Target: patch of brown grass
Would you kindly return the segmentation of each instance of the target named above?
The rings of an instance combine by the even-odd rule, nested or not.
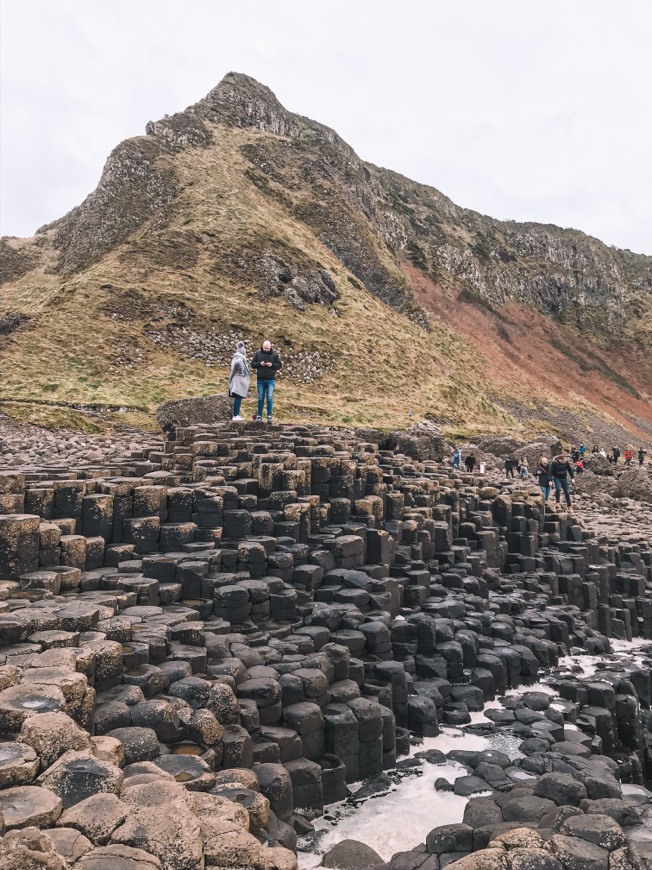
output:
[[[0,311],[30,314],[29,328],[18,330],[2,349],[3,395],[7,397],[122,404],[142,408],[135,425],[151,426],[155,406],[168,399],[226,391],[228,368],[209,368],[201,361],[159,348],[147,334],[153,308],[160,303],[184,303],[199,321],[256,339],[267,336],[282,348],[324,350],[333,362],[320,381],[306,386],[280,377],[276,399],[279,420],[398,427],[430,414],[451,431],[528,433],[529,425],[506,413],[491,396],[569,402],[562,369],[534,371],[551,350],[529,342],[525,317],[510,307],[508,330],[514,344],[499,339],[491,315],[454,302],[440,287],[434,291],[420,272],[406,264],[405,272],[418,298],[430,310],[430,333],[391,309],[362,287],[307,225],[294,219],[289,209],[300,204],[305,192],[284,188],[283,197],[266,196],[246,175],[248,165],[240,146],[261,138],[259,132],[219,127],[212,148],[182,151],[175,164],[184,188],[170,210],[168,227],[158,228],[155,217],[138,229],[123,245],[83,271],[63,278],[49,271],[57,258],[46,240],[43,265],[4,289]],[[340,293],[335,312],[315,304],[299,312],[281,298],[264,298],[233,264],[246,251],[262,253],[279,247],[329,271]],[[16,415],[35,414],[42,420],[57,421],[64,412],[17,409]],[[390,254],[377,245],[377,255],[385,268],[403,280]],[[535,319],[534,342],[544,342],[543,319]],[[141,307],[128,301],[132,292],[149,303]],[[615,386],[609,402],[616,404],[619,395]],[[75,416],[80,428],[90,424]],[[193,257],[185,248],[192,239]],[[250,399],[244,413],[254,410]],[[168,316],[157,327],[174,321]]]

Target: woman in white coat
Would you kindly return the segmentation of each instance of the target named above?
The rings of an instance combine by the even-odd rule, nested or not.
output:
[[[250,381],[250,369],[247,357],[245,345],[242,341],[237,341],[236,350],[231,362],[231,371],[229,381],[229,394],[233,399],[233,415],[232,419],[235,421],[241,421],[245,418],[240,415],[241,403],[247,397]]]

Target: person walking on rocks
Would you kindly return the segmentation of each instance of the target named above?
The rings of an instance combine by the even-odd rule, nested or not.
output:
[[[515,460],[511,457],[505,458],[504,466],[505,470],[506,478],[515,478],[514,470],[516,465]]]
[[[624,452],[624,457],[625,465],[629,467],[631,464],[633,457],[633,452],[630,448],[626,448]]]
[[[554,458],[551,464],[550,469],[555,488],[555,498],[557,506],[560,506],[561,500],[561,491],[563,490],[568,511],[573,512],[569,486],[568,476],[570,475],[571,480],[574,480],[575,473],[571,464],[565,454],[561,454]]]
[[[465,458],[464,462],[467,473],[472,473],[476,463],[476,457],[471,453]]]
[[[229,381],[229,395],[233,400],[233,421],[241,421],[245,419],[240,414],[242,401],[247,398],[250,381],[250,370],[244,343],[239,340],[236,345],[236,351],[231,361],[231,369]]]
[[[458,447],[453,454],[452,461],[452,465],[456,470],[460,470],[462,457],[461,451]]]
[[[527,457],[523,456],[520,461],[520,464],[519,468],[521,479],[526,479],[528,476],[529,470]]]
[[[550,463],[547,457],[542,456],[539,461],[536,471],[539,485],[544,496],[545,505],[547,506],[550,496],[552,477],[550,469]]]
[[[272,424],[273,406],[273,398],[276,374],[282,368],[282,362],[277,351],[273,349],[270,340],[265,340],[260,349],[253,355],[252,366],[257,372],[257,390],[258,402],[256,420],[262,420],[263,408],[266,401],[267,422]]]
[[[639,465],[641,466],[643,465],[645,460],[646,450],[645,450],[641,447],[639,449],[637,454],[638,458]]]
[[[616,446],[615,445],[612,449],[612,455],[614,464],[618,465],[618,460],[620,456],[620,449]]]

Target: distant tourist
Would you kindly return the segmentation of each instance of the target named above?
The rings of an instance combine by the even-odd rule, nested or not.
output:
[[[256,351],[252,360],[252,366],[257,372],[257,390],[258,402],[256,419],[260,421],[263,417],[263,407],[266,401],[267,422],[272,424],[273,404],[273,398],[276,374],[283,366],[278,352],[272,348],[270,340],[265,340],[260,350]]]
[[[556,504],[560,506],[561,498],[562,489],[569,512],[572,512],[572,505],[570,493],[568,476],[574,480],[575,473],[572,466],[565,454],[561,454],[555,457],[551,463],[550,468],[551,475],[555,486],[555,496]]]
[[[579,450],[581,458],[583,458],[587,450],[587,449],[586,445],[580,443]]]
[[[519,469],[520,475],[522,479],[527,479],[529,471],[529,467],[527,457],[523,456],[520,461]]]
[[[599,453],[599,454],[602,458],[606,459],[608,458],[606,450],[604,448],[600,448]]]
[[[506,478],[514,478],[515,476],[514,472],[516,465],[516,461],[511,457],[509,457],[505,460],[504,465],[506,476]]]
[[[476,464],[476,460],[475,456],[471,453],[466,457],[464,461],[465,467],[468,473],[472,473]]]
[[[637,453],[639,465],[643,465],[644,464],[645,456],[647,451],[642,448],[639,448],[638,453]]]
[[[460,470],[462,457],[461,451],[458,447],[453,453],[452,460],[452,465],[455,469]]]
[[[585,470],[585,466],[582,458],[575,463],[575,471],[577,475],[582,474]]]
[[[550,463],[547,457],[542,456],[539,461],[536,471],[539,485],[544,496],[545,502],[547,506],[550,495],[552,477],[550,469]]]
[[[620,449],[616,446],[615,445],[612,449],[612,456],[614,464],[618,465],[618,460],[621,454],[621,453]]]
[[[633,452],[630,448],[626,448],[624,452],[624,457],[625,465],[627,466],[631,466],[631,464],[633,457]]]
[[[241,421],[245,419],[240,414],[242,401],[247,398],[250,382],[250,370],[244,343],[239,340],[236,345],[236,351],[232,358],[231,365],[231,369],[228,388],[229,390],[229,395],[233,400],[233,414],[232,419],[235,421]]]
[[[594,444],[592,449],[592,453],[595,454],[602,452],[599,449],[597,444]]]

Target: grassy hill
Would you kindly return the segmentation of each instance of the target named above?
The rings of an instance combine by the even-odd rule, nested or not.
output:
[[[599,431],[604,419],[649,442],[652,432],[652,258],[610,248],[575,230],[498,221],[461,208],[434,189],[363,162],[332,130],[286,111],[269,90],[243,75],[230,74],[203,100],[180,113],[148,125],[147,134],[121,143],[109,157],[99,187],[76,209],[28,239],[2,239],[0,334],[4,398],[125,405],[149,414],[164,399],[225,391],[234,340],[243,337],[253,351],[264,337],[276,343],[286,363],[278,391],[278,418],[395,427],[430,414],[453,436],[478,432]],[[25,415],[16,405],[4,404],[5,412]]]

